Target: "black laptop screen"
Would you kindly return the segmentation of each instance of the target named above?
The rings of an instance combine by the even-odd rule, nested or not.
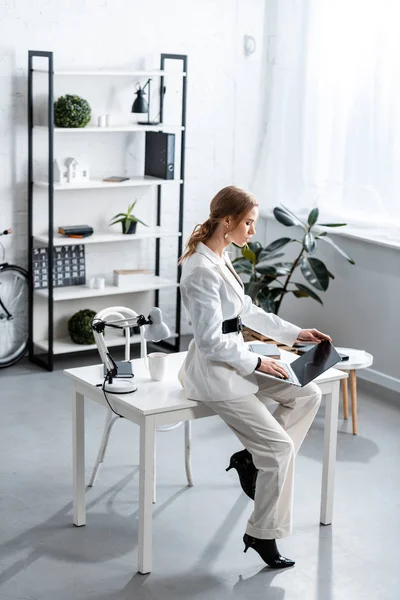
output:
[[[291,363],[291,367],[298,379],[301,385],[305,385],[317,377],[336,364],[341,361],[341,357],[336,350],[328,340],[324,340],[318,344],[313,348]]]

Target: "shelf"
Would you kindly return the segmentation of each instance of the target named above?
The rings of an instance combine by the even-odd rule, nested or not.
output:
[[[182,71],[150,70],[142,70],[124,71],[112,70],[108,71],[96,70],[80,70],[76,71],[66,70],[57,70],[52,73],[57,76],[105,76],[144,77],[153,77],[173,75],[182,76],[186,76],[186,73]],[[49,71],[44,69],[32,69],[36,73],[44,73],[48,75]]]
[[[120,125],[104,127],[92,126],[73,128],[54,127],[54,134],[69,133],[102,133],[125,132],[135,132],[158,131],[167,131],[176,130],[183,131],[185,127],[179,126],[169,126],[164,124],[156,125],[125,124]],[[36,125],[33,129],[39,131],[48,131],[48,127]]]
[[[181,252],[182,238],[182,216],[184,212],[184,185],[185,143],[188,69],[186,55],[161,53],[159,62],[151,64],[143,59],[133,58],[118,64],[65,63],[56,65],[53,51],[29,50],[28,55],[28,113],[37,117],[28,121],[28,136],[34,140],[28,147],[28,172],[34,175],[28,188],[28,218],[30,232],[29,263],[33,264],[39,247],[45,254],[50,248],[65,247],[68,251],[58,267],[61,274],[71,248],[86,248],[86,285],[71,285],[46,289],[33,289],[28,309],[30,327],[37,332],[32,341],[34,348],[29,357],[34,363],[41,354],[40,365],[50,370],[54,368],[53,355],[98,350],[95,344],[81,345],[71,342],[66,328],[58,329],[58,319],[88,305],[97,308],[109,305],[151,300],[160,296],[174,314],[175,330],[179,331],[180,306],[179,297],[179,272],[175,254]],[[157,87],[164,81],[172,83],[172,95],[159,94],[157,111],[160,115],[134,114],[118,109],[109,115],[108,126],[97,126],[105,120],[92,117],[86,127],[56,127],[54,118],[47,119],[43,111],[51,115],[54,103],[52,84],[60,91],[72,82],[88,87],[101,85],[105,89],[121,88],[117,92],[125,95],[140,84],[143,88],[150,78]],[[96,231],[89,237],[68,237],[58,233],[61,219],[51,217],[59,213],[72,214],[70,225],[90,219],[95,199],[106,202],[104,192],[107,187],[111,203],[115,200],[117,188],[128,188],[122,195],[149,193],[158,202],[147,221],[149,228],[138,222],[137,233],[127,236],[119,223],[110,226],[104,218],[91,225]],[[42,153],[51,157],[59,145],[77,146],[76,153],[91,141],[89,134],[115,134],[102,136],[93,146],[93,152],[102,156],[103,167],[92,171],[90,180],[66,182],[66,177],[53,179],[53,164],[42,164]],[[175,165],[175,179],[167,180],[145,174],[144,143],[148,132],[169,134],[178,142],[179,165]],[[139,167],[124,172],[130,178],[122,182],[103,181],[107,176],[122,175],[124,171],[105,169],[104,152],[112,155],[113,149],[106,145],[114,139],[140,141]],[[115,329],[105,334],[107,346],[124,346],[125,338]],[[90,287],[99,274],[107,284],[101,289]],[[133,276],[126,274],[113,277],[113,269],[134,270]],[[173,333],[170,342],[174,350],[178,349],[179,334]],[[169,216],[171,201],[175,210],[172,226],[163,217]],[[46,272],[46,261],[42,260],[37,273],[39,277]],[[41,97],[34,92],[35,82],[43,88]],[[131,338],[132,345],[140,342],[140,334]],[[117,159],[121,166],[125,160],[124,153]],[[48,208],[44,215],[41,206],[45,201]],[[159,253],[161,242],[167,253]],[[106,258],[110,264],[106,270],[103,264]],[[48,274],[51,284],[53,276],[51,269]],[[63,280],[74,284],[76,278]],[[105,148],[96,148],[100,144],[106,144]],[[40,151],[36,155],[37,143]]]
[[[105,182],[101,179],[92,179],[87,182],[80,182],[63,184],[61,183],[54,183],[54,191],[63,191],[83,189],[108,188],[126,188],[143,186],[162,185],[176,183],[181,183],[184,181],[176,179],[169,180],[148,176],[135,176],[126,181],[118,182]],[[45,181],[35,181],[34,185],[38,187],[45,188],[49,188],[49,183]]]
[[[144,239],[150,239],[172,237],[179,237],[183,234],[179,232],[171,232],[160,227],[156,227],[150,230],[141,230],[134,234],[125,234],[113,232],[100,232],[92,234],[92,236],[85,238],[71,238],[55,233],[53,240],[54,245],[64,245],[91,244],[115,242],[131,242]],[[49,236],[45,234],[34,236],[34,242],[41,243],[48,245],[49,241]]]
[[[124,288],[111,285],[106,285],[104,289],[94,289],[84,286],[68,286],[53,289],[53,302],[79,299],[93,297],[99,297],[151,291],[172,287],[179,287],[179,284],[175,281],[167,279],[154,275],[138,276],[138,282],[134,285]],[[34,291],[35,296],[48,298],[48,288]]]
[[[97,349],[96,344],[83,345],[74,343],[68,338],[62,338],[54,341],[53,348],[54,354],[62,354],[82,351],[95,350]],[[108,348],[109,347],[123,346],[125,343],[125,339],[123,335],[107,335],[106,333],[105,340]],[[36,347],[47,352],[48,350],[48,340],[41,340],[34,343]],[[130,337],[131,343],[140,343],[141,335],[134,335]],[[172,334],[169,339],[177,337],[177,334]]]

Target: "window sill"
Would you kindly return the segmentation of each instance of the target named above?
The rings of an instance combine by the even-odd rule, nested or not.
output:
[[[389,234],[383,231],[379,234],[372,230],[365,227],[359,228],[355,226],[347,226],[344,228],[323,228],[329,231],[329,236],[336,235],[346,237],[364,242],[378,245],[389,248],[400,249],[400,239],[393,238],[389,238]],[[260,211],[260,218],[277,222],[272,213],[273,212]]]

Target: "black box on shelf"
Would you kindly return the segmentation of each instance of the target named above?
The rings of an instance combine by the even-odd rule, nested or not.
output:
[[[170,180],[174,179],[175,142],[175,134],[160,132],[146,132],[145,151],[145,175],[151,176],[163,179]]]
[[[53,281],[54,287],[61,287],[77,285],[84,285],[86,282],[85,259],[85,246],[82,244],[75,245],[55,246],[53,250]],[[48,288],[49,275],[48,268],[48,247],[33,248],[33,286],[35,290]]]

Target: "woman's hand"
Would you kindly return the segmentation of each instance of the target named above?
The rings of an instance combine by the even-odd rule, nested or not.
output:
[[[286,371],[282,365],[273,359],[264,357],[261,358],[261,363],[257,371],[259,371],[270,374],[282,379],[287,379],[288,375]]]
[[[328,340],[331,342],[332,340],[330,336],[326,334],[320,332],[316,329],[302,329],[300,332],[296,342],[307,342],[318,343],[324,340]]]

